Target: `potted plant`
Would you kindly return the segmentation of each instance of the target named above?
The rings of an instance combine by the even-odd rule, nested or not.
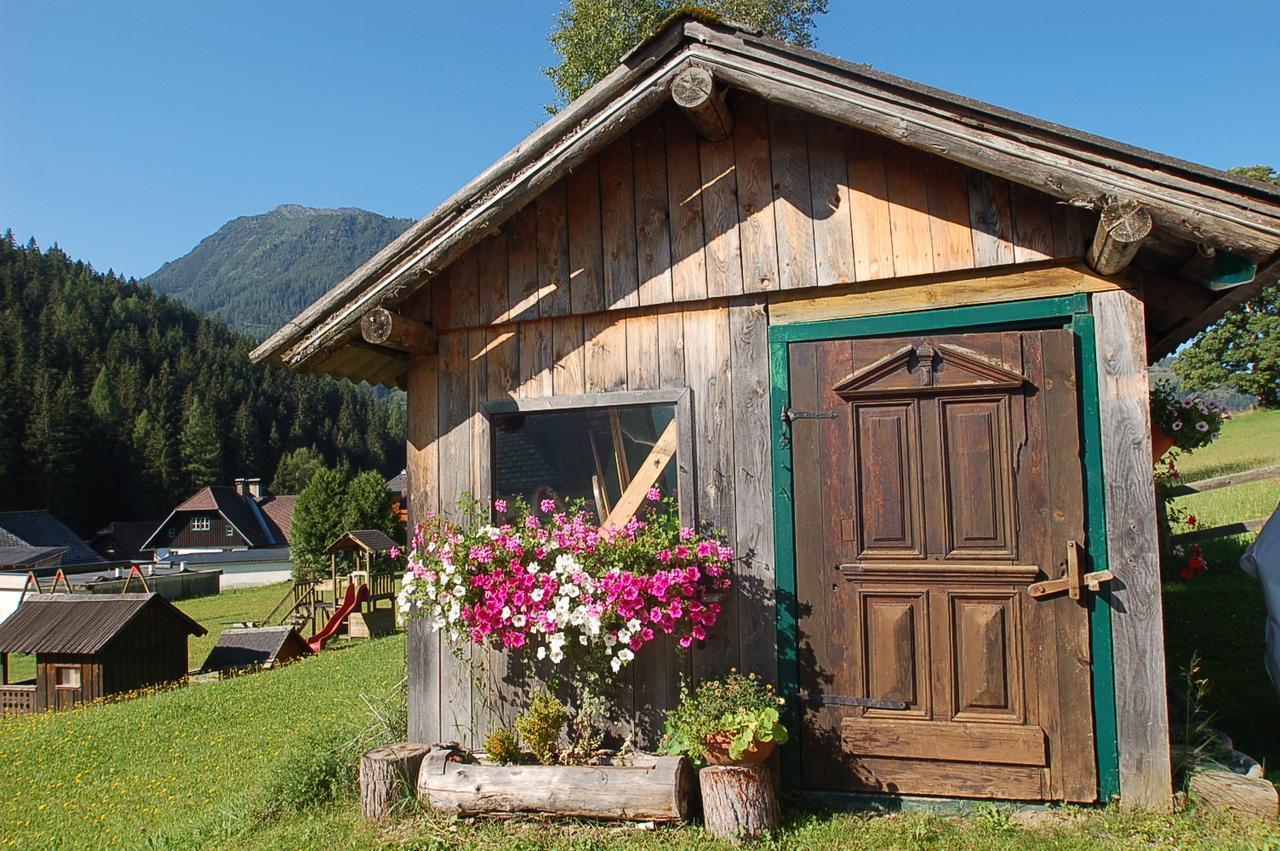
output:
[[[1230,416],[1225,406],[1196,394],[1179,397],[1167,381],[1156,383],[1151,392],[1151,411],[1153,463],[1174,447],[1187,451],[1202,447],[1213,441],[1221,431],[1222,423]]]
[[[667,714],[663,745],[667,753],[688,755],[695,763],[705,762],[715,765],[752,765],[761,763],[771,755],[776,745],[787,742],[788,732],[780,720],[781,698],[754,674],[743,675],[735,671],[726,677],[703,681],[693,693],[683,686],[679,706]]]

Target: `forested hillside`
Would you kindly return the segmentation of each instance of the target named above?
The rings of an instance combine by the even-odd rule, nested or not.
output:
[[[319,209],[284,204],[265,214],[236,218],[199,243],[190,253],[165,265],[142,281],[161,293],[172,295],[197,311],[223,319],[232,327],[260,340],[282,325],[401,233],[412,220],[389,218],[355,208]]]
[[[391,473],[403,467],[404,409],[348,384],[249,364],[251,340],[136,282],[100,273],[55,248],[43,252],[33,243],[20,247],[10,231],[0,238],[0,488],[0,509],[49,508],[85,535],[107,520],[159,518],[200,485],[254,475],[270,481],[283,451],[314,445],[329,464]]]

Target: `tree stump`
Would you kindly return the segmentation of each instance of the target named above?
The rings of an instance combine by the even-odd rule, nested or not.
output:
[[[770,832],[778,826],[779,808],[770,773],[765,765],[752,766],[709,766],[699,773],[705,828],[714,835],[731,841],[750,840]]]
[[[1280,802],[1276,788],[1270,781],[1260,778],[1246,776],[1222,769],[1206,769],[1196,771],[1191,775],[1188,791],[1193,803],[1217,809],[1226,809],[1243,818],[1270,821],[1275,821],[1280,814]]]
[[[363,755],[360,766],[360,793],[362,810],[366,818],[377,820],[388,818],[395,803],[415,795],[417,777],[423,760],[430,749],[429,745],[413,743],[395,743],[370,750]]]

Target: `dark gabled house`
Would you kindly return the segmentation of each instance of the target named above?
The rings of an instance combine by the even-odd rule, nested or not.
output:
[[[44,510],[0,512],[0,562],[13,566],[27,566],[27,560],[34,558],[42,567],[59,566],[68,569],[103,565],[107,561],[53,514]],[[51,550],[62,549],[60,557]],[[41,554],[30,552],[39,549]]]
[[[129,594],[113,595],[51,594],[28,597],[0,627],[0,671],[7,682],[7,653],[36,654],[37,674],[35,684],[0,685],[4,715],[25,711],[61,710],[106,696],[180,679],[188,673],[187,637],[205,635],[205,628],[158,594]]]
[[[98,530],[87,543],[104,558],[113,561],[127,561],[133,563],[143,563],[153,561],[154,551],[145,546],[159,525],[157,520],[145,520],[143,521],[114,521]]]
[[[289,533],[296,496],[275,496],[263,490],[259,479],[237,479],[233,485],[211,485],[203,488],[175,508],[144,542],[143,547],[155,551],[161,559],[187,554],[288,547]]]

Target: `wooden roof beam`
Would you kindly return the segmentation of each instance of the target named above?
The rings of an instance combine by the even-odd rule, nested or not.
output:
[[[1086,258],[1088,266],[1100,275],[1109,276],[1117,274],[1125,269],[1137,254],[1143,243],[1152,234],[1153,222],[1150,213],[1138,202],[1130,199],[1122,200],[1109,199],[1102,210],[1092,243]]]
[[[419,356],[424,356],[436,353],[438,346],[437,332],[428,324],[393,312],[384,307],[378,306],[366,313],[361,320],[361,336],[368,343]]]
[[[726,139],[733,133],[733,117],[726,100],[726,88],[717,84],[711,72],[702,66],[691,66],[678,73],[671,82],[670,88],[672,99],[681,109],[700,137],[708,142],[718,142]]]

